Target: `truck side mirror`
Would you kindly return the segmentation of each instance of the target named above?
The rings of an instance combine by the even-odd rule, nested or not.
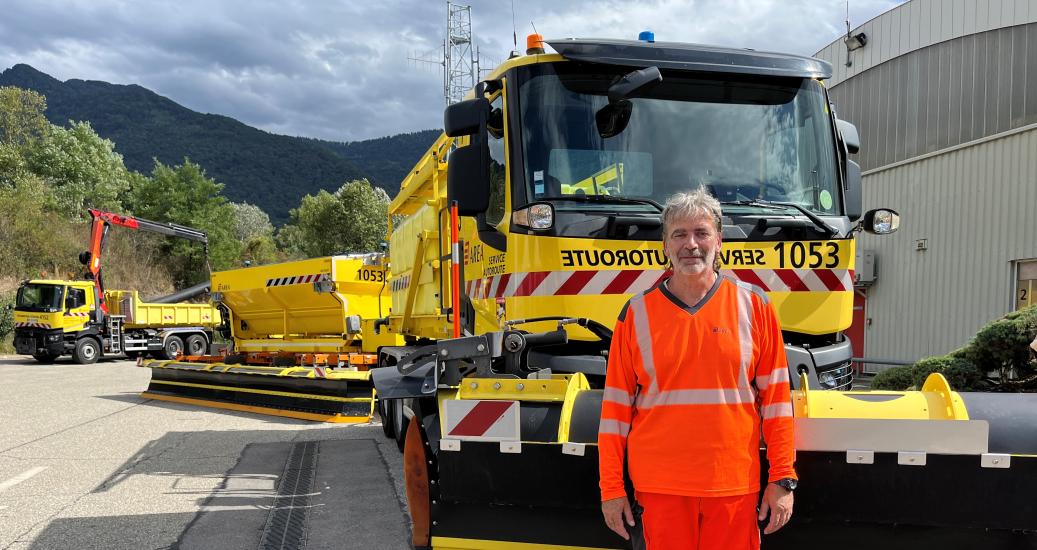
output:
[[[847,149],[848,153],[855,154],[859,152],[860,146],[860,141],[859,134],[855,126],[851,122],[836,119],[836,124],[841,138]]]
[[[484,97],[460,102],[447,107],[444,116],[444,130],[448,137],[470,136],[469,144],[452,151],[448,158],[448,199],[457,201],[459,214],[465,216],[474,216],[485,211],[489,205],[490,190],[489,185],[489,154],[487,132],[487,122],[490,110],[489,102]]]
[[[886,235],[894,232],[899,228],[900,218],[899,214],[895,210],[883,208],[881,209],[873,209],[864,214],[861,227],[866,232],[879,235]]]
[[[845,214],[850,221],[855,221],[861,218],[863,211],[863,200],[862,179],[860,166],[854,161],[847,160],[846,171],[844,195],[844,200]]]

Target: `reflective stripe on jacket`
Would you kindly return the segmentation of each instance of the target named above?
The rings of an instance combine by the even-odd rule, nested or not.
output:
[[[765,293],[752,285],[718,277],[717,282],[696,307],[684,304],[663,285],[633,297],[621,312],[611,343],[598,438],[601,494],[603,501],[625,495],[623,472],[625,460],[636,491],[692,496],[732,496],[759,491],[761,423],[770,465],[769,482],[794,475],[793,422],[789,375],[779,323]]]

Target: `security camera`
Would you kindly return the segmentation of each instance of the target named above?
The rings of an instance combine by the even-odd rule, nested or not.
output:
[[[860,48],[864,47],[867,43],[868,39],[865,33],[859,33],[855,35],[849,35],[845,40],[846,45],[849,51],[853,51]]]

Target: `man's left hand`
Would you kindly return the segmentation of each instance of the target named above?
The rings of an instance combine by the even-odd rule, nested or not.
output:
[[[770,482],[766,487],[760,507],[758,520],[763,521],[770,512],[770,519],[764,530],[764,534],[770,534],[779,530],[788,522],[792,515],[794,498],[792,492],[780,486]]]

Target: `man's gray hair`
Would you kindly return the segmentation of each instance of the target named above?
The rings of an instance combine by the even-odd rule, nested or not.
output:
[[[678,192],[667,199],[662,215],[663,229],[663,237],[667,238],[669,225],[676,220],[704,216],[711,217],[714,221],[717,232],[722,233],[722,210],[720,202],[708,192],[704,185],[690,192]]]

